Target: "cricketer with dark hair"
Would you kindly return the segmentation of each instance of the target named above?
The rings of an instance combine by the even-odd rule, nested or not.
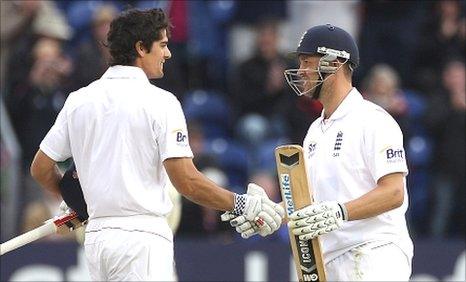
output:
[[[180,103],[173,94],[150,84],[149,79],[163,77],[163,64],[172,56],[168,48],[169,22],[162,10],[152,9],[147,11],[129,10],[113,20],[108,36],[108,45],[112,58],[109,68],[101,78],[69,95],[53,126],[43,140],[31,166],[31,174],[42,187],[56,194],[60,194],[59,183],[63,176],[55,164],[72,157],[76,166],[89,217],[85,235],[85,253],[91,278],[96,281],[175,281],[173,255],[173,235],[165,216],[172,208],[168,188],[170,181],[183,196],[203,206],[243,216],[254,223],[263,237],[279,229],[284,213],[283,207],[270,201],[262,188],[252,183],[248,185],[247,194],[238,195],[216,185],[197,170],[193,164],[185,118]]]

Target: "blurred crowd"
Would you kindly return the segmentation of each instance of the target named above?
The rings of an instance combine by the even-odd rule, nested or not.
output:
[[[38,225],[56,211],[58,200],[44,194],[29,177],[29,166],[40,142],[50,128],[69,93],[99,78],[106,71],[109,54],[104,44],[111,20],[121,11],[130,8],[163,8],[170,16],[173,26],[169,46],[174,57],[165,64],[165,77],[151,83],[173,92],[181,102],[187,118],[190,141],[197,167],[215,182],[242,193],[247,183],[252,181],[264,187],[273,200],[280,201],[280,194],[275,170],[274,147],[287,143],[301,143],[310,123],[320,115],[321,105],[305,97],[298,98],[287,85],[283,75],[284,69],[296,67],[296,61],[286,53],[295,49],[300,36],[310,26],[329,22],[348,30],[358,40],[361,56],[361,65],[355,72],[354,83],[367,99],[383,107],[398,121],[404,133],[409,168],[408,183],[410,206],[408,213],[409,228],[413,237],[463,237],[465,231],[465,117],[466,105],[465,82],[465,46],[466,26],[463,1],[248,1],[197,1],[179,0],[139,1],[48,1],[1,1],[1,98],[21,149],[20,206],[21,232]],[[198,206],[183,199],[182,215],[177,236],[201,236],[205,237],[234,236],[229,227],[219,221],[219,213]],[[2,135],[2,170],[9,165]],[[267,240],[287,240],[286,229]],[[2,196],[6,188],[2,179]]]

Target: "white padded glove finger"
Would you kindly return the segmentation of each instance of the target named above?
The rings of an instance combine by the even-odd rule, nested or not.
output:
[[[300,235],[300,238],[304,238],[311,239],[330,232],[339,228],[340,228],[346,218],[346,211],[343,205],[336,202],[322,202],[324,203],[313,204],[295,212],[291,215],[288,224],[293,234]]]
[[[265,237],[272,234],[274,232],[271,228],[270,226],[266,225],[264,226],[258,230],[258,233],[263,237]]]
[[[249,229],[241,233],[241,237],[245,239],[247,239],[254,235],[258,233],[258,230],[254,229],[250,228],[252,229]]]
[[[69,208],[70,209],[67,205],[65,201],[62,201],[60,204],[59,208],[60,210],[61,211],[65,213],[68,212]]]
[[[274,231],[278,229],[278,226],[274,219],[269,213],[265,211],[261,211],[256,218],[254,222],[260,228],[258,229],[268,228]]]
[[[289,219],[294,220],[303,219],[301,218],[306,218],[317,215],[325,211],[325,208],[321,205],[317,204],[313,204],[296,211],[289,215]]]
[[[243,238],[252,236],[257,233],[263,236],[271,234],[279,228],[285,213],[284,208],[280,205],[275,203],[269,199],[263,188],[253,183],[249,183],[246,195],[235,195],[235,207],[231,214],[240,216],[234,217],[226,215],[222,217],[226,220],[230,219],[230,224],[234,227],[236,227],[236,231],[242,234]],[[251,224],[244,224],[248,222]]]
[[[241,224],[242,224],[248,220],[242,215],[243,216],[238,216],[230,221],[230,225],[233,227],[235,227]]]
[[[301,227],[293,228],[291,232],[295,235],[301,235],[323,229],[324,230],[328,227],[336,226],[338,229],[338,226],[333,218],[332,218],[325,220],[314,223]]]
[[[339,228],[335,225],[331,225],[333,226],[329,226],[323,229],[315,230],[305,234],[306,235],[300,235],[299,238],[301,240],[308,240],[313,239],[321,235],[329,233]]]
[[[236,226],[235,230],[239,233],[242,233],[249,229],[253,229],[255,228],[254,224],[248,221],[246,222],[245,222]]]
[[[293,220],[288,222],[288,226],[291,228],[296,228],[310,225],[311,224],[321,221],[322,221],[328,218],[328,213],[327,216],[323,213],[320,214],[319,214],[302,218],[297,220]]]
[[[234,227],[237,232],[241,234],[242,238],[246,239],[258,233],[258,227],[254,228],[253,224],[250,223],[252,222],[247,221],[244,216],[239,216],[235,215],[228,211],[224,212],[221,216],[221,220],[224,221],[229,221],[231,226]]]
[[[274,203],[273,201],[274,206],[273,204],[273,209],[278,213],[282,221],[283,217],[284,219],[285,214],[285,210],[283,206],[277,203]]]
[[[224,212],[221,216],[222,221],[230,221],[230,225],[235,228],[236,232],[240,233],[242,238],[247,239],[256,234],[258,234],[259,230],[259,228],[255,223],[246,220],[245,216],[237,216],[229,212]]]
[[[273,233],[278,229],[276,226],[273,229],[268,222],[275,224],[275,222],[270,215],[266,214],[265,212],[261,212],[256,218],[255,222],[249,221],[238,221],[237,225],[235,229],[238,233],[241,233],[241,236],[246,239],[258,233],[264,237]]]
[[[285,211],[284,209],[281,205],[276,203],[272,201],[267,198],[263,198],[262,202],[263,210],[267,210],[268,213],[273,217],[277,224],[277,225],[281,225],[281,223],[285,215]]]
[[[278,229],[280,227],[282,220],[282,218],[271,206],[267,205],[263,205],[263,209],[259,214],[258,216],[264,220],[266,224],[268,224],[274,231]],[[262,225],[258,224],[259,228],[260,227]]]
[[[237,217],[239,217],[235,215],[228,211],[227,211],[222,214],[221,215],[221,221],[229,221]]]
[[[283,218],[285,214],[285,210],[281,205],[274,202],[269,199],[264,189],[258,185],[254,183],[249,183],[248,188],[247,195],[256,195],[262,197],[261,206],[262,210],[269,214],[275,222],[275,224],[268,222],[272,229],[279,229],[275,225],[280,226]],[[260,222],[258,225],[260,226]]]

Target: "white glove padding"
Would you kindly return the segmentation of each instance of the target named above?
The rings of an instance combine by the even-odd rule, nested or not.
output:
[[[273,233],[280,228],[282,219],[282,207],[278,204],[278,211],[272,210],[268,205],[264,205],[264,211],[260,212],[254,221],[249,221],[243,216],[239,216],[231,220],[230,223],[233,227],[236,227],[236,231],[241,234],[244,239],[246,239],[256,234],[260,234],[263,238],[264,237]],[[277,218],[276,214],[280,214],[281,216]],[[276,216],[272,216],[273,213]]]
[[[272,228],[275,228],[280,225],[285,213],[284,209],[278,204],[270,200],[267,195],[263,188],[258,185],[253,183],[249,183],[247,191],[248,198],[246,202],[246,206],[243,214],[247,220],[252,221],[258,221],[258,216],[262,218],[260,215],[261,213],[267,218],[263,218],[264,220],[266,219],[266,223],[272,224]],[[258,202],[257,198],[260,198],[260,201]],[[260,219],[258,224],[261,225]],[[271,221],[275,221],[275,224]]]
[[[339,228],[342,226],[343,222],[347,220],[347,212],[345,206],[337,202],[324,202],[308,206],[295,212],[290,215],[288,225],[294,235],[299,235],[299,240],[309,240],[321,235],[326,234]]]
[[[263,188],[251,182],[248,186],[246,203],[243,214],[238,217],[229,211],[221,215],[222,221],[230,221],[231,226],[236,227],[236,231],[241,234],[242,237],[246,239],[255,234],[258,233],[262,236],[267,236],[278,230],[280,226],[285,213],[284,208],[280,205],[275,203],[269,199]]]
[[[239,233],[240,233],[243,238],[246,239],[258,233],[259,233],[259,228],[254,222],[245,220],[247,219],[243,215],[239,216],[235,215],[228,211],[224,212],[221,216],[221,220],[224,221],[229,221],[232,227],[236,227],[235,230]]]
[[[61,212],[66,213],[71,209],[67,206],[67,205],[65,201],[62,201],[60,204],[59,208]]]

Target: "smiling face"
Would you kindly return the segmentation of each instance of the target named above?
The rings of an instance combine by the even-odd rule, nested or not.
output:
[[[161,31],[162,38],[160,40],[154,41],[152,45],[150,50],[146,50],[139,41],[136,45],[136,49],[139,55],[140,56],[136,59],[136,63],[135,65],[143,69],[149,79],[162,78],[164,74],[163,71],[163,65],[165,61],[171,58],[171,53],[168,47],[168,39],[166,30],[165,29]]]
[[[285,70],[284,74],[287,81],[290,86],[296,93],[299,96],[305,95],[317,99],[317,95],[315,95],[317,86],[322,83],[323,78],[321,76],[317,68],[318,67],[321,56],[317,55],[299,54],[298,57],[299,65],[299,69],[291,69]]]
[[[299,62],[299,71],[298,73],[303,81],[302,87],[302,91],[308,93],[308,95],[313,95],[307,92],[314,87],[315,87],[318,82],[319,76],[317,69],[319,62],[320,56],[312,55],[314,56],[308,55],[300,54],[298,58]]]

